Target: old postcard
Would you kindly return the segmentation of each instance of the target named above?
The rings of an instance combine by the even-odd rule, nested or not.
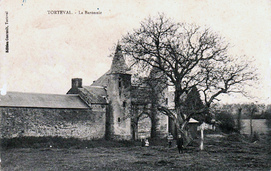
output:
[[[51,1],[43,0],[0,0],[0,72],[1,164],[2,170],[176,170],[270,170],[270,158],[271,107],[271,2],[267,0],[244,0],[232,1],[191,0],[147,1],[129,0],[100,1],[90,0]]]

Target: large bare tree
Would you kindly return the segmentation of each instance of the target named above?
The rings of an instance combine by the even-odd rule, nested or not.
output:
[[[187,125],[189,120],[193,115],[201,113],[208,113],[211,104],[219,95],[234,92],[239,92],[243,90],[239,88],[246,82],[255,79],[255,74],[246,61],[237,64],[234,59],[229,56],[227,52],[229,45],[224,42],[223,38],[207,29],[192,24],[176,23],[162,14],[160,14],[156,17],[149,17],[140,23],[140,27],[125,35],[122,40],[124,54],[133,60],[136,66],[141,67],[141,69],[148,70],[151,68],[155,68],[162,72],[168,79],[168,83],[174,87],[174,96],[175,112],[173,112],[163,105],[158,108],[173,119],[180,133],[184,134],[184,130]],[[202,94],[204,99],[204,104],[202,108],[185,108],[182,103],[182,96],[194,86],[196,86]]]

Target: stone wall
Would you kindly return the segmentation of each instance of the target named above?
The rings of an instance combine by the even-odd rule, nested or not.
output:
[[[32,136],[36,137],[43,136],[58,136],[66,138],[72,137],[76,138],[85,139],[94,139],[103,138],[105,133],[105,106],[101,108],[104,110],[78,109],[60,109],[38,108],[27,108],[21,107],[17,108],[11,107],[0,107],[1,121],[1,138],[9,138],[23,136]]]
[[[158,120],[156,129],[157,131],[157,135],[159,138],[163,138],[167,137],[168,133],[169,133],[168,124],[169,120],[168,122],[168,116],[163,114],[158,111],[157,112],[157,116]]]

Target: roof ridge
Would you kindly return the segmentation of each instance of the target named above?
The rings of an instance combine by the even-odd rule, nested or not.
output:
[[[19,94],[27,94],[31,95],[29,94],[36,95],[51,95],[66,96],[79,96],[76,94],[63,94],[49,93],[44,93],[30,92],[26,92],[12,91],[8,91],[6,95],[8,94],[16,94],[14,93]],[[5,95],[1,95],[4,96],[5,96]]]
[[[105,88],[105,86],[92,85],[88,87],[101,88]]]
[[[15,92],[17,93],[12,92],[8,92],[5,96],[0,96],[0,106],[21,107],[27,107],[48,108],[86,108],[87,106],[80,98],[77,94],[75,95],[70,95],[62,94],[64,95],[58,94],[47,94],[29,93]]]

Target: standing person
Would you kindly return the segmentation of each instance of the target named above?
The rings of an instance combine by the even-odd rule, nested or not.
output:
[[[145,141],[145,146],[148,147],[149,146],[149,142],[147,138]]]
[[[144,147],[145,147],[145,140],[143,139],[141,139],[141,146]]]
[[[168,143],[170,149],[172,146],[173,136],[170,132],[167,138],[168,139]]]
[[[177,147],[180,154],[182,152],[183,154],[183,146],[184,142],[183,141],[183,137],[180,135],[178,135],[177,142]]]

